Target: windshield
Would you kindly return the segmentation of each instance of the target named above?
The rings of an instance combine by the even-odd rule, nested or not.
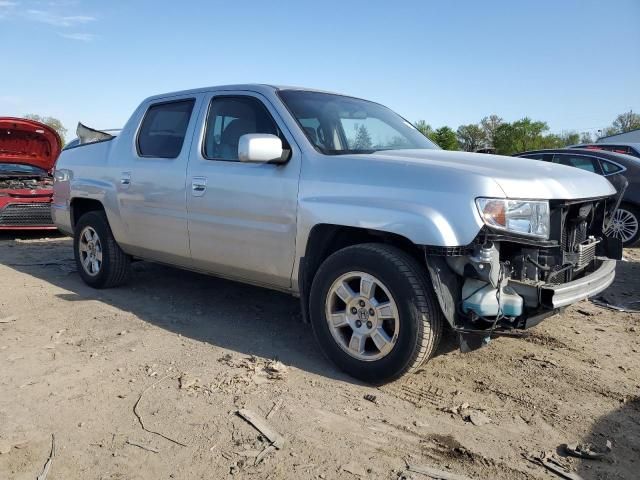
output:
[[[327,93],[293,90],[283,90],[278,93],[295,118],[311,143],[324,154],[369,153],[384,150],[413,149],[439,149],[436,145],[423,135],[407,121],[386,107],[369,101]]]
[[[20,164],[0,163],[0,175],[32,176],[46,176],[47,174],[44,170],[35,166]]]

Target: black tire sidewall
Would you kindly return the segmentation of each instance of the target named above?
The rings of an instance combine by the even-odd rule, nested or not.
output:
[[[420,342],[423,326],[422,314],[416,306],[415,285],[411,284],[406,274],[400,271],[396,265],[386,257],[377,255],[375,251],[350,248],[347,256],[343,250],[332,255],[322,264],[313,281],[310,299],[310,317],[315,336],[326,356],[346,372],[355,377],[373,383],[382,383],[398,377],[413,365],[421,347]],[[333,338],[326,318],[325,301],[332,284],[340,276],[351,271],[359,271],[373,275],[383,283],[395,301],[399,314],[399,334],[393,350],[381,359],[373,361],[359,361],[343,351]],[[436,335],[432,330],[431,335]]]
[[[106,218],[103,212],[88,212],[81,217],[76,224],[73,245],[77,269],[83,281],[93,287],[99,288],[105,285],[109,276],[109,272],[111,265],[109,242],[114,240]],[[94,276],[89,275],[85,270],[80,259],[79,244],[81,234],[83,229],[88,226],[92,227],[96,232],[100,240],[102,251],[102,264],[99,273]]]

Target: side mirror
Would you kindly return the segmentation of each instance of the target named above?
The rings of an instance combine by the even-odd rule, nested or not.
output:
[[[245,134],[240,137],[238,147],[238,159],[243,162],[264,163],[270,162],[275,163],[282,163],[283,149],[281,138],[271,134]]]

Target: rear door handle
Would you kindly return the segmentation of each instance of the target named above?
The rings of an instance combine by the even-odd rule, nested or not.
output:
[[[131,172],[122,172],[120,182],[123,187],[125,187],[125,188],[129,186],[131,182]]]
[[[207,184],[207,177],[192,177],[192,196],[203,196],[206,190]]]

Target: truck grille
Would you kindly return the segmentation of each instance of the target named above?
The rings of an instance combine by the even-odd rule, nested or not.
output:
[[[16,203],[9,204],[2,210],[0,210],[0,226],[48,226],[53,224],[51,213],[51,207],[50,203]]]

